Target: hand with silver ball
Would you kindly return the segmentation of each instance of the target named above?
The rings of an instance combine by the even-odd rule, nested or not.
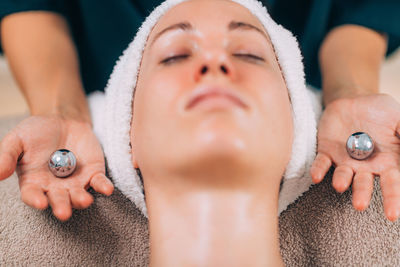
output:
[[[15,171],[18,175],[22,201],[31,207],[39,209],[45,209],[50,205],[55,216],[59,219],[64,221],[70,218],[72,214],[72,208],[81,209],[89,207],[93,201],[93,196],[86,190],[90,187],[101,194],[110,195],[113,190],[113,184],[105,175],[105,167],[104,156],[100,145],[89,123],[76,120],[62,118],[58,116],[30,116],[21,122],[2,139],[0,147],[0,180],[7,178]]]
[[[332,179],[332,183],[337,192],[342,193],[352,186],[352,203],[356,210],[365,210],[369,205],[374,186],[374,178],[379,177],[382,191],[384,210],[387,218],[392,221],[396,220],[400,215],[400,170],[399,166],[400,158],[400,104],[388,95],[379,94],[375,95],[361,96],[351,98],[343,98],[334,101],[327,106],[319,123],[318,134],[318,152],[311,169],[311,175],[314,183],[320,183],[331,166],[335,167]]]

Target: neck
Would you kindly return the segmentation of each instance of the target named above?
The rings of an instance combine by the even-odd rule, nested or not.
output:
[[[246,191],[241,191],[229,189],[208,190],[203,188],[197,191],[192,189],[187,191],[183,190],[177,194],[171,194],[173,191],[166,189],[174,183],[167,183],[160,186],[147,185],[146,198],[149,216],[150,238],[150,266],[187,266],[191,265],[208,266],[283,266],[279,248],[277,208],[279,187],[273,186],[265,189],[263,194]]]

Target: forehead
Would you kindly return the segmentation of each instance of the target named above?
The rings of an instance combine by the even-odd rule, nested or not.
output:
[[[230,0],[190,0],[179,4],[170,9],[167,13],[162,16],[153,29],[149,37],[149,42],[161,31],[166,27],[182,21],[188,21],[193,25],[195,29],[202,31],[202,30],[215,31],[225,30],[229,22],[233,20],[246,22],[255,26],[262,30],[267,35],[266,31],[260,22],[248,9],[241,5]]]

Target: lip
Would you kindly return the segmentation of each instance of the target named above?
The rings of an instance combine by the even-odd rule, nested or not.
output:
[[[203,101],[212,99],[216,99],[218,98],[228,100],[234,104],[244,109],[246,109],[248,106],[241,95],[238,94],[235,90],[226,88],[213,86],[207,87],[199,87],[194,90],[189,97],[189,99],[185,107],[186,110],[193,108]]]

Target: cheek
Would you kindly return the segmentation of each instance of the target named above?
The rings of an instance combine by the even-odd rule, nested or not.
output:
[[[151,78],[144,75],[139,79],[135,94],[133,109],[133,116],[131,128],[131,138],[132,148],[136,158],[139,163],[146,157],[152,157],[157,150],[165,147],[169,139],[168,135],[174,132],[172,120],[176,119],[179,106],[179,102],[182,91],[189,87],[187,80],[183,77],[187,77],[172,71],[165,71],[161,72],[152,72]]]
[[[264,129],[267,134],[266,139],[267,143],[268,153],[275,155],[275,159],[282,158],[282,165],[286,165],[290,157],[293,138],[293,121],[291,105],[286,87],[284,81],[279,78],[270,78],[268,84],[264,85],[264,90],[260,90],[259,105],[264,124]]]

